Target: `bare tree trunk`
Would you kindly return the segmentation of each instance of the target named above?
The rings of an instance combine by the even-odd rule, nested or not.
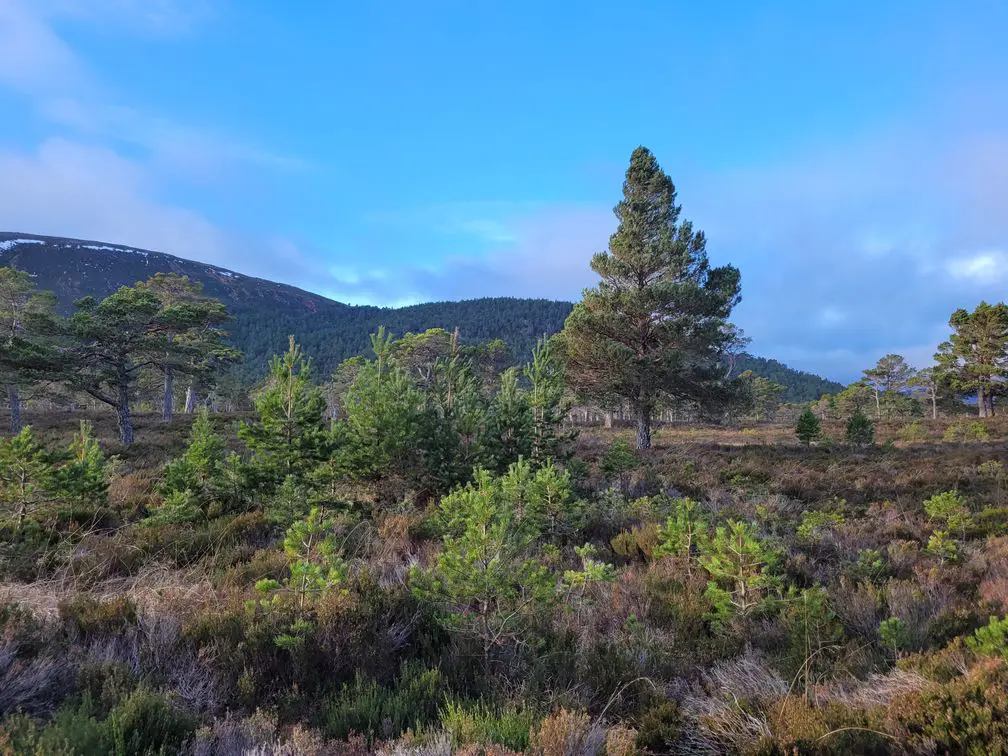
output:
[[[27,509],[27,502],[23,497],[19,504],[16,521],[15,533],[19,533],[21,532],[26,515]]]
[[[17,435],[22,429],[22,404],[19,391],[19,386],[16,384],[10,384],[7,388],[8,397],[10,412],[10,427],[12,435]]]
[[[174,372],[173,367],[165,367],[164,377],[163,421],[169,423],[172,421],[174,412]]]
[[[877,419],[881,420],[880,400],[879,393],[878,389],[875,389],[874,395],[876,406],[876,411]]]
[[[604,417],[605,427],[610,430],[613,426],[613,412],[610,410],[606,410],[604,413]]]
[[[636,446],[636,450],[646,450],[651,448],[651,413],[649,408],[644,406],[639,406],[637,412],[637,423]]]
[[[194,411],[197,398],[196,392],[193,384],[191,381],[187,388],[185,402],[185,408],[184,410],[185,414],[192,414]]]
[[[118,392],[118,399],[116,407],[117,419],[120,432],[120,442],[124,445],[128,445],[134,443],[134,432],[129,404],[128,382],[123,381],[119,383]]]
[[[978,389],[977,395],[978,415],[981,419],[987,417],[987,405],[985,388],[981,385]]]
[[[935,420],[937,419],[936,394],[936,391],[932,391],[931,395],[932,405],[932,419]]]

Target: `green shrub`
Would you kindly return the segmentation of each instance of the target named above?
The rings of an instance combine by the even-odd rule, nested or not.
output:
[[[622,491],[626,492],[629,488],[629,474],[637,464],[636,456],[632,447],[624,439],[616,439],[607,447],[600,461],[599,468],[604,480],[608,483],[618,482]]]
[[[813,510],[803,512],[802,521],[797,530],[796,534],[799,541],[805,543],[814,543],[821,539],[826,533],[844,524],[845,519],[842,513]]]
[[[106,756],[112,752],[106,728],[93,717],[87,701],[82,705],[61,707],[47,724],[41,726],[29,717],[19,714],[6,717],[0,725],[0,754],[15,756],[23,754],[34,756]]]
[[[136,677],[128,665],[121,663],[106,662],[94,664],[83,664],[77,672],[78,689],[91,704],[95,717],[104,718],[117,705],[132,693],[137,687]]]
[[[898,436],[901,441],[908,443],[915,443],[927,440],[928,434],[923,424],[916,420],[900,428],[898,432]]]
[[[717,625],[722,625],[735,616],[747,617],[764,609],[771,603],[771,594],[781,583],[777,570],[782,557],[781,551],[759,537],[755,524],[729,519],[725,525],[717,528],[712,538],[701,543],[700,563],[710,576],[706,593],[713,607],[711,617]]]
[[[886,647],[891,648],[896,656],[909,649],[912,642],[909,629],[904,621],[896,617],[891,617],[881,622],[878,629],[880,640]]]
[[[171,754],[180,752],[182,744],[197,730],[198,722],[194,717],[178,709],[163,695],[140,688],[112,710],[103,724],[106,730],[108,740],[117,756],[147,756],[151,754]]]
[[[683,559],[689,572],[696,553],[707,544],[709,533],[709,525],[697,502],[688,498],[672,500],[673,512],[659,530],[660,541],[654,552],[656,557],[671,556]]]
[[[966,640],[968,647],[976,653],[991,656],[998,656],[1008,660],[1008,616],[999,619],[991,615],[987,625],[978,628],[972,636]]]
[[[985,442],[990,440],[990,434],[985,424],[978,421],[968,422],[970,423],[963,422],[954,424],[948,427],[943,436],[944,442],[959,442],[963,443],[974,442]]]
[[[929,538],[926,548],[926,552],[937,558],[940,564],[951,563],[958,561],[959,557],[959,550],[958,545],[955,539],[949,535],[947,531],[940,529],[936,529]]]
[[[682,726],[682,716],[678,704],[673,701],[664,701],[648,709],[642,716],[639,723],[636,741],[639,748],[651,753],[668,753],[671,745],[679,738]]]
[[[441,675],[437,669],[426,669],[420,666],[404,664],[394,687],[390,689],[358,673],[353,682],[343,686],[339,694],[328,699],[323,705],[324,729],[332,738],[345,739],[352,733],[358,733],[370,739],[380,737],[385,739],[397,737],[409,729],[417,730],[439,720],[439,703],[444,697]]]
[[[136,691],[110,710],[103,722],[96,718],[90,697],[86,694],[79,704],[61,707],[45,726],[39,726],[28,718],[18,715],[6,718],[0,728],[0,753],[29,754],[37,756],[166,756],[179,753],[183,745],[197,729],[197,719],[179,710],[161,694],[141,689]],[[2,751],[5,735],[11,751]]]
[[[925,511],[932,520],[944,521],[951,530],[956,531],[965,537],[965,531],[970,522],[970,511],[966,499],[957,491],[952,490],[936,494],[923,503]]]
[[[869,581],[875,581],[880,579],[886,575],[886,563],[884,554],[878,549],[861,549],[851,569],[854,574]]]
[[[71,627],[81,634],[86,636],[101,635],[117,635],[129,628],[137,624],[136,605],[126,597],[119,597],[103,603],[85,594],[80,594],[59,604],[60,617]]]
[[[489,745],[494,744],[523,752],[529,747],[530,733],[537,729],[541,717],[525,707],[506,706],[499,708],[493,708],[483,702],[468,704],[453,700],[448,700],[440,711],[441,724],[456,746],[471,744]]]

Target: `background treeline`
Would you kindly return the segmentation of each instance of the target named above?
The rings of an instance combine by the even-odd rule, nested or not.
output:
[[[87,295],[100,300],[123,286],[131,286],[158,273],[188,277],[207,297],[219,300],[234,318],[227,325],[228,343],[245,355],[245,360],[229,369],[223,392],[233,397],[237,386],[249,386],[266,374],[269,359],[292,333],[313,357],[317,372],[328,374],[347,358],[368,353],[368,336],[382,326],[394,334],[422,332],[430,328],[458,329],[463,343],[469,344],[500,339],[508,346],[515,364],[528,360],[538,337],[559,333],[573,305],[567,302],[504,297],[433,303],[397,308],[346,305],[292,287],[242,275],[170,255],[104,243],[54,237],[0,232],[0,265],[28,272],[38,290],[54,292],[57,311],[65,315],[73,311],[73,302]],[[784,402],[813,401],[840,388],[837,384],[766,359],[739,354],[737,372],[748,370],[785,386]]]
[[[368,336],[382,326],[394,334],[417,333],[436,328],[451,331],[458,330],[463,343],[472,344],[499,339],[506,344],[515,363],[529,359],[538,338],[559,332],[572,307],[569,303],[541,299],[486,298],[452,302],[438,302],[399,308],[347,307],[328,312],[275,315],[269,312],[257,311],[237,314],[231,329],[232,341],[247,357],[240,374],[244,380],[251,381],[260,377],[270,354],[292,334],[312,356],[319,371],[329,374],[346,358],[367,354],[369,348]]]

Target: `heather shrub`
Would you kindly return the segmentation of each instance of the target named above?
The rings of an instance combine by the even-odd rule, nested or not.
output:
[[[605,746],[604,751],[607,756],[637,756],[640,752],[637,746],[637,730],[618,723],[608,728],[605,733]]]
[[[645,561],[651,558],[659,544],[660,538],[659,527],[657,523],[649,523],[641,525],[635,525],[629,530],[622,531],[612,538],[610,542],[611,547],[616,555],[629,559],[637,559]]]
[[[898,438],[905,443],[918,443],[927,440],[928,436],[927,432],[923,425],[918,419],[898,429]]]
[[[943,441],[964,443],[975,442],[985,442],[990,440],[990,434],[984,422],[974,421],[956,423],[948,427],[943,436]]]
[[[386,687],[371,679],[367,679],[358,674],[352,682],[344,685],[338,695],[331,696],[322,703],[325,733],[334,738],[345,739],[353,732],[371,738],[379,737],[385,739],[397,737],[409,729],[418,730],[439,720],[439,707],[444,698],[443,681],[438,670],[404,664],[396,681],[391,687]]]
[[[903,732],[902,740],[912,748],[924,748],[930,746],[940,753],[957,753],[979,756],[1008,753],[1008,666],[1001,660],[979,665],[962,677],[915,695],[902,698],[891,706],[889,715]]]
[[[539,727],[531,737],[529,751],[538,756],[600,756],[605,753],[606,739],[606,731],[585,712],[575,712],[562,709],[543,719]]]
[[[664,701],[649,708],[644,712],[639,721],[636,737],[636,745],[646,753],[660,754],[668,752],[673,744],[679,739],[683,722],[683,717],[678,705],[673,701]]]
[[[136,605],[126,597],[120,597],[104,602],[85,594],[80,594],[58,605],[60,616],[71,630],[87,637],[106,635],[117,635],[137,625]]]

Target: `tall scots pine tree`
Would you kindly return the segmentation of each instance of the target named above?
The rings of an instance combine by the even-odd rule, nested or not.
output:
[[[1008,374],[1008,306],[1003,303],[993,304],[981,302],[972,313],[960,308],[952,314],[949,324],[953,331],[949,340],[939,345],[935,358],[938,364],[939,375],[958,393],[977,396],[978,417],[989,417],[995,414],[995,396],[1003,392]]]
[[[652,414],[662,399],[703,401],[717,397],[724,386],[724,372],[718,363],[732,335],[726,319],[740,298],[740,273],[732,266],[713,268],[708,264],[705,235],[681,217],[675,187],[650,151],[640,146],[632,154],[623,187],[623,198],[614,210],[620,224],[609,240],[609,250],[595,254],[590,265],[601,278],[597,287],[586,290],[566,322],[562,338],[567,364],[567,379],[578,392],[589,399],[628,400],[637,418],[637,449],[650,448]]]
[[[174,379],[177,372],[188,376],[190,381],[187,393],[187,411],[194,394],[196,379],[210,376],[215,369],[240,360],[240,353],[224,343],[225,334],[221,327],[229,318],[225,306],[220,302],[202,295],[202,284],[187,277],[159,272],[147,280],[137,284],[136,288],[153,293],[162,304],[162,318],[167,326],[163,336],[168,347],[163,354],[154,356],[155,364],[164,376],[163,415],[164,422],[170,422],[174,414]]]

